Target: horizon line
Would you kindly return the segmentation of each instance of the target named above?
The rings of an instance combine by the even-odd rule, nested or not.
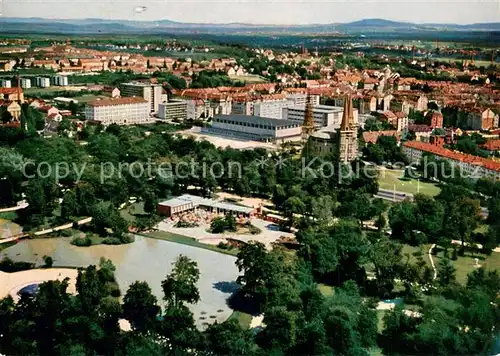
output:
[[[317,22],[294,24],[278,23],[274,24],[270,23],[242,22],[243,21],[225,22],[188,22],[173,20],[167,18],[155,19],[141,19],[119,18],[89,17],[77,17],[73,18],[55,17],[23,16],[0,16],[0,24],[3,19],[37,19],[55,21],[76,21],[89,20],[114,21],[147,22],[169,21],[175,23],[193,25],[235,25],[268,26],[276,27],[279,26],[288,26],[292,27],[305,26],[319,26],[343,24],[349,24],[369,20],[380,20],[415,25],[456,25],[463,26],[481,24],[491,24],[500,23],[500,21],[475,22],[471,23],[443,22],[413,22],[409,21],[375,17],[371,18],[363,18],[346,22],[329,22],[323,23]]]

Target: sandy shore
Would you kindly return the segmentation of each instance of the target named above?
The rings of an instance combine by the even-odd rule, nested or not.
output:
[[[6,297],[10,294],[16,301],[18,298],[17,292],[26,286],[33,284],[37,284],[51,280],[62,280],[66,278],[70,279],[68,288],[68,292],[74,294],[76,293],[76,289],[75,282],[76,284],[77,271],[76,269],[54,268],[48,269],[35,269],[12,273],[0,272],[0,300]]]

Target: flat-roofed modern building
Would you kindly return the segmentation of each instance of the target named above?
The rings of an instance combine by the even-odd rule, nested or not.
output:
[[[85,115],[87,120],[99,122],[106,126],[111,124],[126,125],[142,124],[151,122],[150,113],[150,107],[148,101],[142,98],[134,97],[128,97],[126,98],[114,98],[90,101],[85,108]]]
[[[144,98],[150,105],[150,112],[158,113],[159,109],[159,104],[162,103],[162,94],[163,90],[161,85],[157,84],[144,83],[140,82],[121,83],[121,97],[131,97],[135,96]]]
[[[67,76],[59,75],[58,75],[54,77],[53,80],[54,85],[59,86],[67,86],[69,85],[69,81]]]
[[[280,119],[266,118],[257,116],[237,115],[227,115],[225,116],[216,116],[213,118],[212,125],[209,131],[223,135],[232,136],[254,140],[271,141],[276,142],[291,141],[300,139],[301,135],[301,124],[295,121]]]
[[[159,108],[158,117],[162,119],[169,120],[182,120],[182,121],[187,119],[187,101],[183,100],[171,100],[171,101],[159,104]]]
[[[50,78],[44,77],[36,77],[35,80],[35,85],[41,88],[45,88],[50,87]]]
[[[316,127],[322,127],[338,125],[339,128],[342,119],[343,111],[343,107],[338,107],[323,105],[314,105],[313,108],[313,120]],[[304,120],[306,108],[298,105],[293,107],[285,108],[283,110],[283,118],[289,120],[302,123]]]
[[[158,203],[157,208],[158,214],[170,217],[177,214],[181,214],[188,211],[194,211],[200,208],[212,212],[220,214],[229,214],[250,217],[257,212],[255,208],[253,208],[227,203],[188,194],[181,195],[182,196]]]

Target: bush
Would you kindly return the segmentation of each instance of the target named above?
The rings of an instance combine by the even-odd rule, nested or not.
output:
[[[73,235],[73,231],[70,229],[66,229],[68,230],[64,230],[60,231],[60,235],[64,237],[71,237]]]
[[[110,245],[118,245],[123,244],[122,240],[118,239],[120,238],[112,237],[108,237],[102,241],[103,244]]]
[[[35,264],[34,263],[22,262],[15,262],[9,258],[8,257],[4,257],[0,262],[0,271],[6,272],[9,273],[27,270],[35,268]]]
[[[230,250],[234,248],[231,244],[222,242],[221,242],[216,246],[220,249],[226,250]]]
[[[51,268],[53,265],[53,261],[52,257],[48,256],[43,256],[44,264],[45,264],[44,267],[47,268]]]
[[[248,225],[250,226],[248,226],[250,234],[255,235],[257,235],[261,233],[262,231],[261,229],[251,224]]]
[[[220,217],[216,217],[216,218],[212,220],[211,225],[211,232],[214,233],[223,233],[226,229],[226,223],[224,218]]]
[[[174,226],[174,227],[179,228],[185,228],[198,227],[199,225],[199,224],[194,222],[178,221]]]
[[[118,298],[121,296],[121,292],[119,287],[117,283],[115,282],[111,283],[106,283],[106,287],[108,291],[108,294],[112,296],[113,297]]]
[[[71,240],[71,244],[80,247],[87,247],[92,245],[92,241],[90,237],[88,236],[86,236],[82,238],[76,237]]]

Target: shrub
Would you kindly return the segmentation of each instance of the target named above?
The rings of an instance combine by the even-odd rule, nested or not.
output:
[[[108,290],[109,295],[110,295],[113,297],[117,298],[121,296],[121,292],[119,287],[117,283],[107,283],[106,286]]]
[[[27,270],[35,268],[35,264],[34,263],[22,262],[15,262],[9,258],[8,257],[4,257],[0,262],[0,271],[6,272],[9,273]]]
[[[199,225],[199,224],[194,222],[178,221],[174,226],[174,227],[179,228],[185,228],[198,227]]]
[[[261,229],[251,224],[248,225],[250,226],[248,226],[250,234],[255,235],[257,235],[261,233],[262,231]]]
[[[102,241],[103,244],[110,245],[119,245],[123,243],[119,238],[113,237],[108,237]]]
[[[48,256],[43,256],[44,263],[46,268],[51,268],[53,265],[53,261],[52,257]]]
[[[226,250],[230,250],[234,247],[232,245],[228,243],[221,242],[216,246],[220,249]]]
[[[90,237],[86,236],[82,238],[76,237],[71,240],[71,244],[80,247],[87,247],[92,245],[92,241]]]
[[[73,235],[73,231],[70,229],[66,229],[68,230],[64,230],[60,231],[60,235],[64,237],[71,237]]]
[[[225,231],[226,227],[226,223],[224,218],[220,217],[216,217],[216,218],[212,220],[211,225],[211,232],[214,233],[222,233]]]

